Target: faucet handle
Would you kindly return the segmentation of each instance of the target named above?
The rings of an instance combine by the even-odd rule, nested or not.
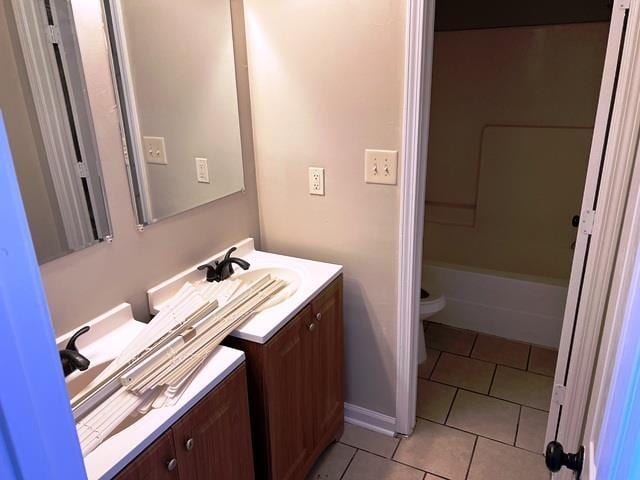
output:
[[[75,352],[79,352],[78,351],[76,344],[77,339],[82,335],[86,333],[90,330],[90,325],[89,327],[88,325],[81,328],[73,334],[73,335],[68,342],[66,346],[66,350],[70,350]]]
[[[224,260],[229,260],[229,257],[230,259],[232,253],[237,250],[237,247],[233,246],[235,247],[232,247],[227,251],[225,255]]]
[[[206,279],[208,282],[219,281],[217,280],[219,276],[218,269],[218,262],[215,260],[214,265],[208,264],[201,265],[196,268],[200,271],[206,270]]]

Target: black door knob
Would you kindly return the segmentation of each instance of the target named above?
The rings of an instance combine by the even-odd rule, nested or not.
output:
[[[563,466],[577,473],[577,478],[579,479],[583,467],[584,457],[584,447],[580,446],[578,453],[572,454],[565,453],[561,444],[556,441],[552,441],[546,446],[545,462],[548,469],[552,472],[558,472],[561,468]]]

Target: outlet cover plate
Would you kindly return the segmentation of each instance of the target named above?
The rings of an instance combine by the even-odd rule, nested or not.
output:
[[[309,167],[308,173],[309,177],[309,194],[314,195],[325,195],[324,168],[316,167]]]
[[[392,185],[397,185],[397,162],[398,152],[390,150],[371,150],[367,149],[365,152],[365,182],[370,183]]]
[[[166,155],[165,137],[159,137],[143,136],[143,146],[146,163],[150,164],[165,165],[169,164],[168,163]]]
[[[210,182],[208,166],[208,160],[205,158],[197,158],[196,156],[195,160],[196,164],[196,168],[197,178],[198,183],[205,183],[209,184]]]

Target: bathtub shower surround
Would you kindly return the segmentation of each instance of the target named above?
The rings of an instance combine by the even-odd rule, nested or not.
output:
[[[87,455],[133,414],[144,415],[152,409],[175,405],[203,364],[225,337],[260,310],[287,287],[287,282],[267,273],[252,282],[232,279],[219,283],[202,282],[196,285],[186,282],[175,296],[166,303],[157,315],[108,368],[72,400],[72,406],[77,420],[77,428],[83,454]]]
[[[423,268],[423,280],[425,285],[444,294],[447,299],[447,307],[435,315],[432,320],[444,324],[488,334],[501,336],[510,339],[554,348],[558,348],[568,287],[564,283],[545,278],[510,274],[505,272],[486,271],[445,264],[432,264]]]

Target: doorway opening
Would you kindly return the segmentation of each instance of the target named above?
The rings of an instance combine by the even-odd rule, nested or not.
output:
[[[609,135],[627,13],[623,5],[577,8],[561,12],[553,4],[524,16],[496,2],[494,16],[484,3],[482,16],[470,9],[436,10],[427,171],[423,273],[423,317],[428,316],[426,344],[440,349],[421,369],[418,390],[423,396],[440,384],[454,389],[440,424],[467,431],[460,425],[448,425],[448,417],[469,403],[496,400],[518,405],[512,441],[492,439],[515,446],[523,407],[537,410],[537,455],[544,448],[547,411],[551,410],[553,436],[557,434],[565,385],[556,380],[570,375],[569,356],[577,330],[580,304],[588,258],[601,179],[609,174],[603,168]],[[516,388],[504,379],[514,375],[524,387],[537,380],[543,400],[515,399],[507,390]],[[473,388],[456,376],[456,367],[463,375],[474,377],[472,365],[490,366],[487,385]],[[463,331],[472,340],[464,348],[444,336]],[[553,380],[553,350],[560,348],[559,367]],[[597,281],[606,286],[609,276],[602,274]],[[465,398],[483,394],[487,399]],[[512,348],[517,360],[508,357]],[[559,396],[555,407],[550,398]],[[497,377],[501,384],[493,388]]]

